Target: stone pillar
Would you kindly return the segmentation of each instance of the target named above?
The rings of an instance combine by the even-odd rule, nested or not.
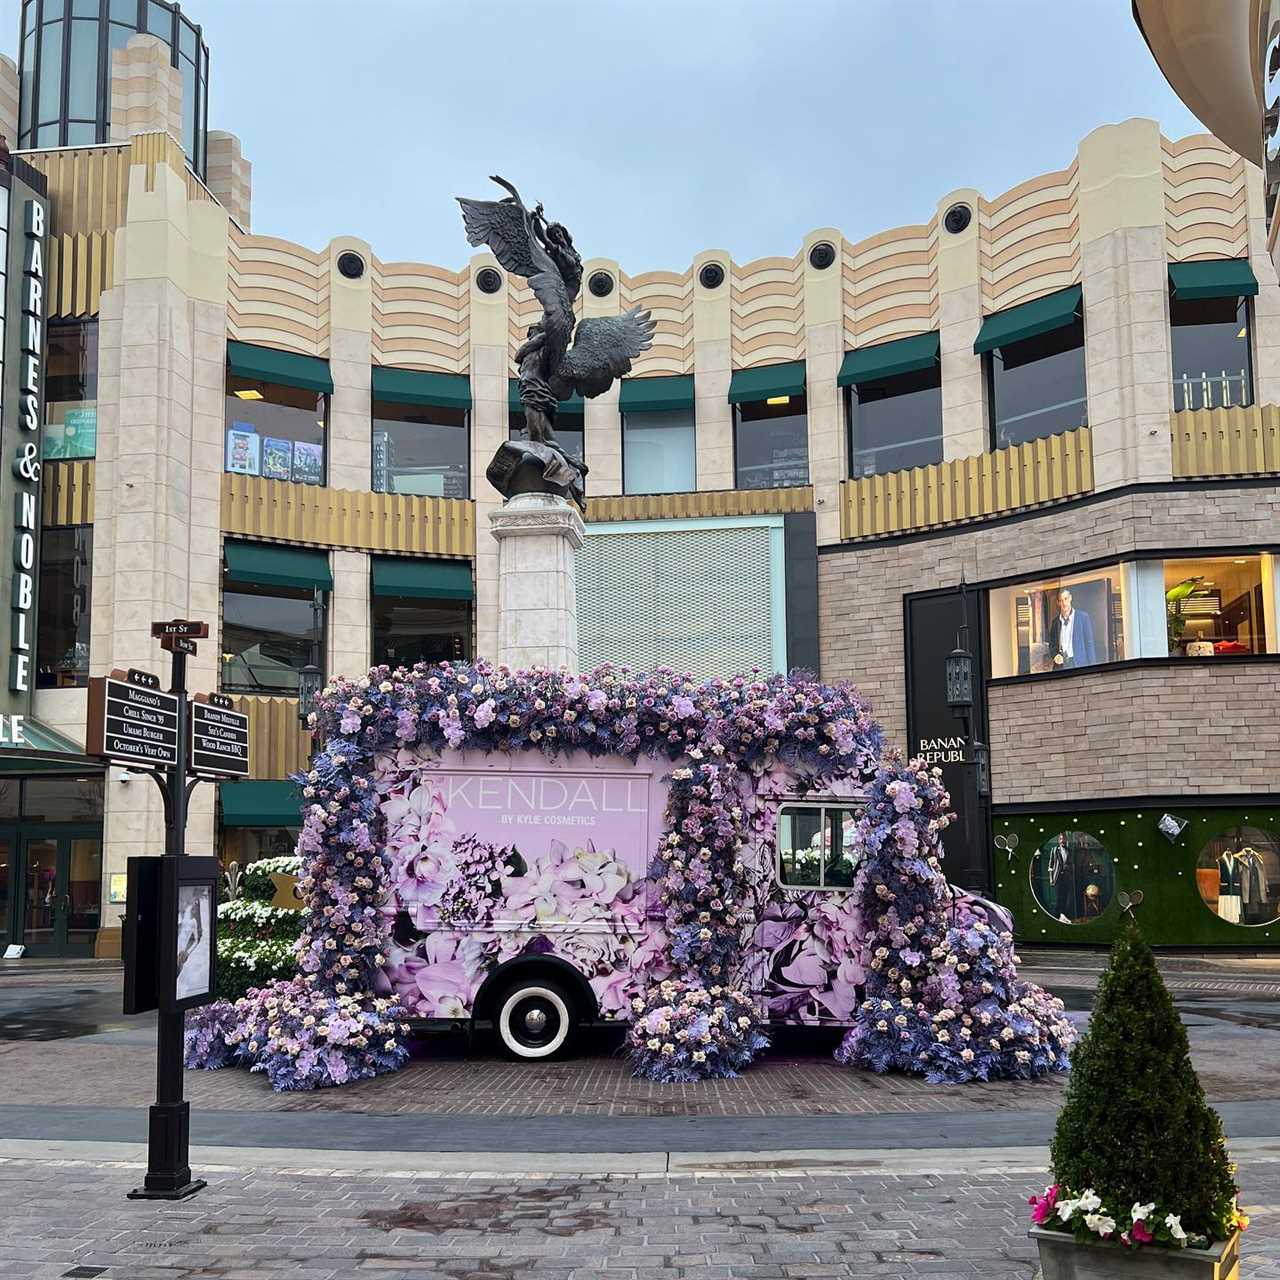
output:
[[[1086,377],[1096,490],[1137,483],[1169,481],[1172,476],[1172,380],[1165,239],[1165,194],[1162,144],[1158,125],[1152,120],[1135,119],[1095,129],[1081,142],[1078,155],[1080,232],[1086,343]]]
[[[370,557],[367,553],[335,549],[332,553],[332,568],[334,586],[329,609],[326,678],[339,675],[355,678],[365,673],[371,663],[371,630]]]
[[[149,188],[146,166],[137,164],[129,172],[128,218],[117,237],[113,287],[102,295],[99,325],[99,380],[90,668],[94,675],[132,666],[167,677],[169,661],[149,632],[152,620],[186,616],[209,621],[212,634],[187,665],[191,691],[215,691],[218,677],[218,603],[221,559],[219,505],[222,448],[227,276],[227,214],[208,200],[188,203],[185,176],[171,163],[156,163]],[[129,854],[162,852],[165,835],[158,793],[145,777],[123,783],[121,769],[107,770],[104,822],[102,951],[107,952],[122,908],[108,904],[106,889],[111,873],[123,871]],[[193,793],[186,845],[192,855],[213,852],[214,787],[202,784]]]
[[[620,385],[617,381],[601,396],[585,401],[584,424],[584,453],[589,472],[586,482],[586,493],[591,496],[615,496],[623,493],[622,426],[619,409]],[[583,268],[582,317],[616,316],[621,313],[620,268],[616,261],[597,258],[585,262]],[[593,274],[600,271],[607,273],[615,281],[612,291],[603,298],[594,296],[587,285]]]
[[[207,175],[206,186],[245,232],[251,229],[252,164],[244,157],[240,138],[228,132],[210,130],[207,135]]]
[[[0,55],[0,135],[6,139],[11,149],[18,149],[19,99],[19,77],[17,67],[13,59],[5,55]]]
[[[728,398],[732,369],[731,328],[732,262],[727,250],[708,250],[696,256],[693,266],[694,369],[697,458],[696,484],[699,490],[729,489],[735,486],[734,459],[733,413]],[[713,262],[723,268],[724,280],[716,289],[706,289],[699,278],[703,265]]]
[[[545,667],[578,670],[576,571],[576,553],[586,534],[580,515],[570,502],[554,495],[526,494],[514,497],[488,515],[491,534],[498,544],[498,634],[497,661],[513,668]]]
[[[942,385],[943,459],[947,461],[979,455],[989,450],[990,433],[983,372],[983,359],[972,350],[983,319],[980,265],[980,194],[974,189],[963,189],[951,192],[939,202],[937,215],[940,354]],[[956,234],[949,233],[942,224],[944,212],[955,203],[967,204],[974,213],[967,228]]]
[[[813,487],[817,543],[837,543],[840,539],[840,483],[848,475],[847,444],[842,394],[836,383],[843,357],[843,310],[842,233],[835,228],[824,228],[809,233],[803,242],[807,420],[809,479]],[[829,267],[819,271],[809,263],[809,253],[814,244],[826,241],[836,247],[836,261]]]
[[[476,656],[495,661],[498,650],[498,545],[490,529],[489,515],[500,507],[501,498],[485,478],[485,470],[500,444],[507,439],[509,422],[508,379],[509,374],[508,287],[506,276],[492,255],[485,251],[471,258],[469,321],[472,407],[471,416],[471,491],[475,500]],[[485,294],[476,287],[477,274],[486,266],[496,270],[504,282],[496,294]]]
[[[166,132],[180,143],[182,139],[182,83],[179,71],[171,65],[169,47],[153,35],[138,34],[130,38],[124,47],[112,51],[110,63],[110,142],[123,142],[138,133]]]
[[[1249,260],[1259,285],[1259,292],[1253,300],[1252,342],[1254,401],[1258,405],[1280,404],[1280,287],[1277,283],[1277,272],[1267,246],[1267,227],[1261,169],[1246,163]]]
[[[330,316],[329,363],[335,386],[330,405],[327,447],[329,487],[368,492],[371,486],[372,452],[371,403],[372,322],[371,269],[372,251],[366,242],[350,237],[340,237],[331,242],[328,249]],[[360,255],[367,267],[360,279],[348,279],[337,270],[338,257],[347,250]]]

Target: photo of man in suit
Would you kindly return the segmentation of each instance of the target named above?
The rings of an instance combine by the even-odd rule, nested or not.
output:
[[[1073,608],[1071,590],[1063,587],[1057,594],[1058,614],[1051,622],[1048,635],[1049,649],[1053,666],[1058,669],[1082,667],[1095,664],[1096,660],[1092,622],[1088,614]]]

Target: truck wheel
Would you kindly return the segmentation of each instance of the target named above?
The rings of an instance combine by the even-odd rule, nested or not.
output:
[[[565,1050],[571,1041],[576,1023],[573,1002],[566,992],[554,982],[540,978],[518,982],[500,998],[495,1025],[504,1056],[516,1060],[547,1059]]]

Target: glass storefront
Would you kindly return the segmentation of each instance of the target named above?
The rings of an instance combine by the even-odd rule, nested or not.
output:
[[[1166,560],[1164,570],[1170,655],[1199,657],[1232,656],[1266,653],[1267,647],[1262,555]]]
[[[1117,565],[994,589],[990,592],[991,674],[995,678],[1070,670],[1125,659],[1123,574]]]
[[[1156,799],[1137,807],[1099,801],[1030,812],[1004,805],[992,817],[991,844],[996,900],[1013,913],[1016,939],[1026,943],[1108,945],[1131,909],[1149,943],[1155,946],[1228,947],[1280,946],[1280,805],[1215,803],[1210,796]]]
[[[101,920],[103,778],[62,775],[0,781],[0,946],[21,944],[31,956],[93,956]]]
[[[329,397],[324,393],[273,383],[251,380],[228,373],[225,419],[224,468],[226,472],[311,485],[325,485],[327,473],[325,445]]]

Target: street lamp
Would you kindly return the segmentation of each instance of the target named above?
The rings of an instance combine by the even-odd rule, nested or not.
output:
[[[298,672],[298,716],[300,724],[307,726],[324,682],[324,677],[320,665],[320,639],[323,622],[323,596],[320,587],[315,587],[313,591],[313,627],[309,662]]]

